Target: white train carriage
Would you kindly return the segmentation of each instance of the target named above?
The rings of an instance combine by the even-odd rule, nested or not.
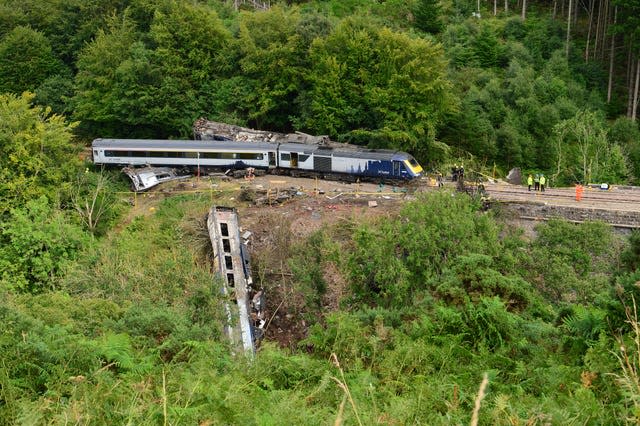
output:
[[[277,144],[267,143],[241,143],[230,141],[155,140],[121,139],[95,139],[92,145],[92,156],[94,163],[100,165],[141,166],[148,165],[199,168],[203,169],[212,168],[228,168],[241,169],[251,167],[262,169],[277,168]]]

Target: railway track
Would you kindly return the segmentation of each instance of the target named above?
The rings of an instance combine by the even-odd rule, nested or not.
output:
[[[504,184],[485,184],[485,189],[492,199],[502,202],[521,202],[541,204],[548,204],[578,208],[602,209],[616,211],[640,212],[640,191],[632,189],[621,189],[613,188],[606,191],[588,188],[584,190],[580,201],[576,201],[575,188],[552,188],[542,192],[527,191],[527,188]]]

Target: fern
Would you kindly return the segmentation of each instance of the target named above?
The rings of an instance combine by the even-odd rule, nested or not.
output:
[[[99,344],[98,351],[101,357],[108,366],[116,366],[119,371],[128,372],[141,373],[149,369],[146,362],[140,363],[136,361],[134,354],[134,350],[131,343],[130,338],[127,334],[114,334],[110,333],[105,335]]]

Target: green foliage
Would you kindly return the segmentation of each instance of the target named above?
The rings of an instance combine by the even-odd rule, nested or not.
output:
[[[445,192],[417,198],[396,217],[316,233],[292,247],[291,236],[278,236],[281,260],[293,270],[295,288],[302,291],[315,316],[306,341],[292,354],[265,342],[252,363],[231,354],[220,332],[222,321],[217,287],[202,251],[202,218],[211,203],[208,197],[145,198],[115,225],[123,206],[111,197],[116,185],[97,172],[80,173],[68,123],[32,102],[81,118],[85,136],[188,136],[193,120],[199,116],[274,130],[305,130],[376,148],[389,147],[413,151],[425,163],[443,161],[450,152],[503,168],[518,166],[554,172],[560,182],[588,175],[615,183],[638,174],[638,127],[629,120],[618,120],[610,126],[601,118],[603,74],[596,61],[564,56],[565,23],[545,18],[539,4],[529,10],[526,21],[514,16],[490,17],[482,4],[482,19],[469,18],[476,3],[421,0],[279,1],[270,11],[234,11],[231,2],[168,0],[5,0],[0,6],[0,53],[13,60],[0,64],[0,83],[16,93],[28,87],[36,96],[1,95],[0,109],[0,297],[0,424],[282,424],[440,424],[468,424],[481,376],[488,371],[490,382],[480,413],[481,424],[609,424],[637,418],[637,377],[621,363],[620,343],[636,359],[632,296],[638,299],[637,238],[633,235],[616,277],[610,276],[620,248],[609,230],[598,224],[550,223],[539,227],[531,240],[502,228],[468,198]],[[344,274],[354,286],[341,311],[327,313],[326,292],[330,272]],[[637,33],[635,6],[618,0],[618,34]],[[590,171],[578,167],[582,128],[586,130]],[[441,18],[450,23],[439,36],[444,46],[420,30],[438,32]],[[96,236],[90,246],[83,228]],[[61,285],[67,293],[45,291]]]
[[[544,295],[554,300],[560,300],[588,302],[593,300],[595,296],[606,291],[608,284],[606,276],[612,271],[611,265],[616,247],[615,240],[609,226],[603,223],[595,222],[590,222],[578,225],[559,220],[552,220],[543,225],[537,227],[538,236],[533,244],[531,254],[531,261],[527,275]]]
[[[56,74],[62,70],[62,64],[55,58],[48,40],[43,34],[27,27],[17,26],[0,40],[0,93],[9,92],[16,94],[20,94],[25,91],[33,91],[38,87],[49,77]]]
[[[356,248],[351,255],[349,261],[350,280],[353,284],[356,295],[366,298],[373,297],[377,302],[399,306],[411,299],[416,291],[425,289],[427,283],[437,280],[443,270],[457,261],[459,256],[469,252],[494,256],[499,253],[499,243],[497,237],[497,227],[486,216],[477,214],[474,206],[468,197],[444,192],[440,192],[421,197],[418,201],[406,205],[402,210],[400,219],[387,220],[373,227],[365,226],[358,229],[354,237]]]
[[[445,62],[440,47],[430,42],[376,27],[373,23],[364,19],[346,19],[325,40],[318,40],[313,45],[310,53],[313,66],[309,76],[311,89],[302,100],[301,126],[313,133],[328,134],[333,137],[359,130],[364,130],[385,135],[394,133],[403,136],[394,138],[398,142],[393,147],[414,152],[426,152],[433,143],[436,129],[443,119],[444,115],[455,108],[455,100],[450,96],[449,84],[444,75]]]
[[[625,271],[630,272],[634,272],[640,268],[640,232],[637,230],[633,230],[628,240],[628,246],[621,252],[620,256],[620,260],[621,268]]]
[[[102,339],[97,348],[97,353],[106,365],[104,367],[109,367],[114,366],[119,371],[131,371],[141,373],[149,367],[139,363],[134,359],[133,350],[129,336],[125,334],[115,334],[107,333]]]
[[[79,174],[74,184],[74,188],[70,203],[77,213],[85,229],[97,236],[103,235],[113,224],[118,217],[122,210],[122,206],[117,203],[116,192],[125,188],[118,187],[113,178],[107,171],[101,169],[99,173],[90,172],[88,168],[83,173]]]
[[[327,32],[327,22],[321,20],[315,23],[302,21],[299,13],[294,9],[289,11],[275,6],[268,11],[260,14],[249,14],[241,16],[239,36],[237,42],[240,55],[238,63],[244,77],[248,79],[251,90],[246,92],[246,98],[242,101],[249,107],[247,118],[259,128],[288,129],[290,117],[296,115],[295,98],[301,92],[307,70],[310,66],[308,59],[309,44],[316,38]]]
[[[605,330],[607,326],[606,319],[606,311],[595,308],[590,309],[581,305],[577,305],[573,308],[573,312],[567,315],[562,318],[562,324],[567,333],[566,338],[566,345],[570,346],[579,354],[585,353],[586,349],[596,343],[601,335]]]
[[[76,124],[68,124],[61,116],[51,115],[49,109],[30,106],[34,96],[26,93],[19,97],[8,94],[0,96],[0,214],[4,214],[12,208],[23,206],[25,202],[45,195],[50,199],[55,200],[69,192],[68,184],[77,171],[80,164],[77,157],[78,147],[71,143],[71,132]]]
[[[121,20],[113,19],[107,31],[101,30],[93,42],[84,48],[78,60],[78,72],[76,76],[77,92],[73,100],[75,116],[86,122],[87,129],[105,136],[120,134],[123,127],[140,136],[155,136],[166,137],[170,134],[190,135],[192,125],[195,119],[210,112],[208,98],[212,88],[212,82],[220,71],[224,62],[219,57],[229,38],[229,34],[213,11],[200,5],[189,5],[173,2],[165,2],[154,14],[147,34],[143,37],[136,28],[136,22],[127,15]]]
[[[323,297],[327,290],[327,283],[324,276],[324,271],[328,263],[337,259],[337,251],[335,246],[332,247],[330,240],[326,232],[321,230],[314,233],[299,247],[295,247],[291,250],[294,254],[289,261],[289,266],[294,276],[297,283],[296,290],[302,293],[305,297],[307,305],[318,311],[322,310],[323,304]]]
[[[441,15],[441,6],[438,0],[417,0],[416,4],[413,11],[414,19],[414,25],[422,31],[436,34],[443,30],[443,26],[440,15]]]
[[[575,116],[559,123],[554,128],[557,138],[555,145],[555,161],[556,174],[567,181],[575,180],[583,183],[612,181],[620,183],[627,174],[624,156],[619,146],[611,146],[607,137],[607,131],[602,120],[597,114],[587,111],[579,111]]]
[[[5,289],[36,293],[56,287],[56,280],[62,273],[66,265],[77,258],[80,250],[87,242],[87,237],[79,226],[71,222],[65,213],[50,204],[46,197],[27,202],[25,207],[12,209],[6,221],[0,223],[0,270],[2,270],[0,281]]]
[[[629,174],[633,176],[633,181],[637,182],[640,177],[640,130],[636,123],[625,117],[621,117],[612,122],[608,135],[615,148],[620,147],[628,161]]]
[[[437,285],[436,290],[439,297],[454,305],[463,306],[471,302],[477,302],[484,297],[495,296],[509,304],[509,308],[513,310],[524,310],[530,302],[532,291],[530,284],[518,277],[503,276],[497,269],[498,267],[490,256],[479,254],[459,255],[451,268],[444,271],[441,276],[437,278]]]

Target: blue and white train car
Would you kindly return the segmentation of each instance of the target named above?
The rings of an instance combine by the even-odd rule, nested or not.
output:
[[[413,179],[419,177],[423,174],[423,169],[411,155],[403,152],[387,150],[371,150],[359,148],[349,149],[288,143],[279,145],[278,152],[278,167],[291,170],[295,175],[296,171],[307,171],[327,175],[344,175],[354,177],[392,179]]]

